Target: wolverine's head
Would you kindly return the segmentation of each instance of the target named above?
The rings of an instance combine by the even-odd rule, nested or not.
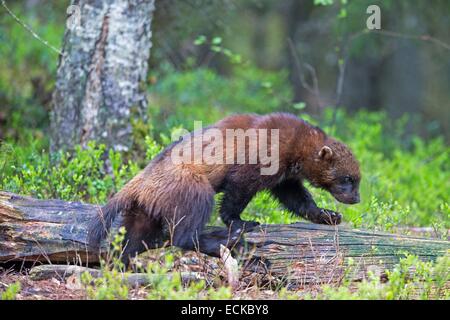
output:
[[[359,187],[361,176],[358,162],[348,147],[342,143],[328,137],[325,142],[313,156],[311,166],[312,172],[306,176],[314,186],[322,188],[328,191],[340,202],[348,204],[355,204],[360,202]]]

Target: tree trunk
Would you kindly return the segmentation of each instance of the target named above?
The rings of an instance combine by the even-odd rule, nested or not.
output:
[[[324,283],[340,281],[343,275],[353,263],[351,275],[353,280],[362,280],[369,270],[383,276],[385,271],[393,268],[406,253],[414,254],[426,261],[434,261],[437,257],[445,255],[450,248],[450,241],[445,241],[351,229],[342,226],[336,227],[301,222],[288,225],[263,225],[260,230],[245,234],[245,239],[249,245],[251,257],[264,262],[267,268],[262,268],[260,263],[255,271],[280,279],[285,279],[293,286],[308,283]],[[98,210],[98,206],[73,202],[66,202],[59,200],[38,200],[0,191],[0,262],[17,261],[36,261],[47,263],[77,264],[98,262],[98,256],[87,248],[86,239],[88,222]],[[215,227],[208,227],[204,234],[215,235],[221,232],[228,234],[227,228]]]
[[[96,140],[116,150],[129,150],[131,142],[130,114],[135,111],[142,117],[146,108],[146,98],[145,87],[151,44],[151,24],[154,7],[154,0],[71,0],[75,9],[64,35],[63,54],[60,58],[55,89],[53,96],[53,109],[51,117],[51,147],[53,152],[59,149],[72,149],[75,144],[85,145],[89,140]],[[80,19],[78,24],[75,16],[79,14]]]

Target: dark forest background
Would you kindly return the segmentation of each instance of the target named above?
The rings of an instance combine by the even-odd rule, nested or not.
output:
[[[153,46],[150,60],[149,79],[156,82],[165,74],[199,67],[208,68],[220,75],[231,76],[237,69],[232,60],[222,54],[212,51],[209,45],[194,45],[195,40],[203,34],[208,40],[219,37],[223,40],[220,45],[262,72],[282,72],[283,89],[275,88],[286,102],[282,107],[288,110],[296,103],[305,103],[305,111],[312,114],[320,114],[324,108],[337,104],[350,112],[362,109],[373,111],[384,110],[394,119],[406,114],[411,115],[407,128],[426,136],[442,134],[449,138],[450,62],[449,56],[450,3],[444,0],[420,1],[336,1],[331,5],[318,5],[312,0],[287,0],[283,1],[251,0],[235,1],[163,0],[157,1],[153,29]],[[57,61],[54,53],[31,36],[2,10],[0,14],[0,73],[1,137],[16,135],[10,121],[21,121],[26,128],[46,129]],[[52,45],[60,47],[64,31],[68,1],[32,0],[19,0],[10,4],[15,13]],[[378,3],[381,9],[382,29],[379,33],[367,33],[365,24],[368,16],[365,12],[368,5]],[[335,97],[340,78],[343,82],[341,95]],[[19,113],[28,115],[19,119],[10,116]],[[302,84],[302,77],[311,90]]]

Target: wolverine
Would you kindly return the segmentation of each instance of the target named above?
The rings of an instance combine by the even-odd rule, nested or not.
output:
[[[166,148],[109,200],[92,222],[89,232],[89,244],[96,249],[107,235],[112,223],[119,214],[123,217],[122,224],[126,230],[124,243],[123,259],[126,264],[132,256],[163,241],[187,250],[197,250],[215,256],[219,256],[219,242],[213,237],[202,236],[202,230],[209,220],[214,207],[214,194],[223,193],[219,211],[221,219],[229,229],[232,236],[240,232],[252,230],[258,226],[258,222],[241,220],[240,215],[254,196],[262,190],[268,190],[291,213],[315,223],[335,225],[341,223],[341,213],[318,207],[304,184],[306,180],[313,186],[326,190],[340,202],[353,205],[360,201],[359,188],[361,176],[358,162],[349,148],[344,144],[329,136],[325,132],[292,114],[284,113],[273,113],[268,115],[240,114],[229,116],[206,128],[186,135]],[[238,149],[236,140],[221,149],[209,153],[222,161],[194,161],[191,155],[183,158],[193,161],[174,161],[173,154],[186,155],[199,140],[201,149],[211,147],[214,139],[203,138],[211,130],[224,136],[230,131],[252,132],[257,148],[251,148],[251,134],[245,137],[244,151]],[[268,150],[272,161],[276,162],[276,170],[270,174],[262,174],[263,167],[267,166],[260,154],[255,155],[263,146],[264,141],[269,143]],[[261,139],[264,132],[276,130],[278,137],[266,135]],[[239,156],[246,161],[235,161]],[[251,157],[257,161],[248,161]]]

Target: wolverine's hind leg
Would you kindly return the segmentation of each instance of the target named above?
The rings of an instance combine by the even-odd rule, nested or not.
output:
[[[126,230],[125,237],[123,243],[122,261],[126,267],[128,267],[130,260],[140,253],[144,252],[145,250],[163,246],[164,243],[160,225],[154,221],[150,220],[146,214],[137,214],[132,216],[125,216],[123,224]]]
[[[192,250],[201,252],[216,257],[220,256],[220,244],[224,245],[230,248],[235,246],[239,239],[235,236],[228,235],[227,231],[209,233],[206,235],[202,234],[204,227],[209,220],[214,207],[214,196],[215,192],[207,181],[191,179],[198,182],[194,184],[191,183],[190,188],[183,188],[184,194],[177,194],[177,205],[174,209],[174,213],[171,217],[171,220],[166,220],[166,227],[169,232],[171,244],[186,250]]]
[[[178,201],[177,205],[174,209],[173,215],[165,221],[166,229],[169,236],[170,244],[187,250],[195,250],[199,249],[199,242],[200,236],[207,222],[208,222],[214,206],[214,192],[209,188],[205,188],[208,189],[203,191],[199,188],[195,190],[191,190],[190,194],[185,194],[182,201]]]

